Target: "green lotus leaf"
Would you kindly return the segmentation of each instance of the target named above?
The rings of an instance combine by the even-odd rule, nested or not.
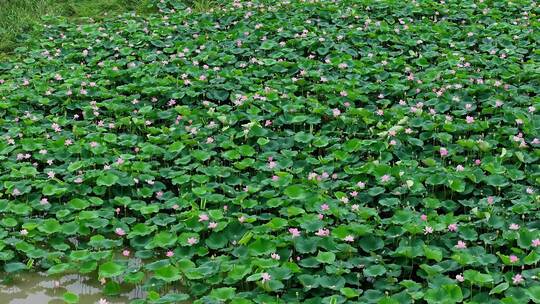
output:
[[[160,268],[155,270],[154,273],[155,278],[158,279],[162,280],[166,282],[172,282],[177,281],[181,278],[180,271],[176,268],[170,265]]]
[[[300,185],[292,185],[287,187],[284,191],[284,192],[289,198],[297,200],[301,200],[306,198],[308,194],[308,193],[304,187]]]
[[[107,173],[100,175],[96,181],[96,184],[99,186],[105,186],[109,187],[115,184],[119,179],[119,177],[114,174],[110,173]]]
[[[69,201],[68,204],[71,208],[78,210],[81,210],[86,208],[91,205],[90,204],[88,201],[82,199],[76,198]]]
[[[25,264],[18,262],[11,262],[13,263],[8,263],[4,265],[4,270],[8,273],[12,273],[17,272],[28,269],[28,266]]]
[[[319,251],[316,257],[317,261],[321,262],[322,263],[331,264],[335,261],[336,257],[334,253],[330,252],[323,252]]]
[[[387,272],[387,270],[384,266],[378,265],[373,265],[364,269],[363,274],[370,277],[378,276],[382,275]]]
[[[46,219],[48,220],[44,220],[38,227],[38,230],[47,234],[52,234],[60,231],[62,227],[58,221],[54,219]]]
[[[79,302],[79,296],[76,294],[71,292],[67,292],[63,294],[63,300],[67,303],[74,304]]]
[[[124,273],[125,269],[125,267],[121,265],[114,262],[106,262],[106,263],[99,265],[99,276],[105,278],[110,278],[118,276]]]

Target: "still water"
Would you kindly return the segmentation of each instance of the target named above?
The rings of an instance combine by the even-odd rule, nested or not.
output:
[[[108,303],[115,304],[124,304],[128,303],[133,299],[143,298],[145,294],[141,287],[123,291],[121,295],[112,297],[101,294],[102,287],[99,281],[94,278],[87,277],[75,274],[52,278],[42,273],[23,272],[12,276],[12,279],[6,279],[6,274],[0,273],[0,304],[64,304],[63,295],[67,291],[77,294],[80,299],[79,304],[91,304],[98,303],[101,297],[106,299]]]

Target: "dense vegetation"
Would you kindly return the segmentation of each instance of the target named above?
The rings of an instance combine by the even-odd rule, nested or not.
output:
[[[133,10],[139,13],[146,13],[155,11],[155,6],[152,6],[152,0],[5,0],[0,2],[0,52],[8,53],[25,41],[25,39],[32,35],[34,26],[40,26],[42,17],[56,18],[59,16],[68,16],[71,23],[80,23],[82,19],[87,17],[97,19],[108,16],[115,15],[128,11]]]
[[[77,26],[61,20],[43,28],[41,35],[0,65],[0,170],[0,263],[7,272],[45,269],[52,275],[69,272],[90,274],[103,281],[105,293],[113,296],[121,286],[144,284],[149,296],[132,303],[173,303],[189,299],[197,303],[513,303],[540,302],[540,246],[539,93],[538,7],[535,1],[350,1],[239,1],[204,12],[189,9],[178,1],[156,1],[159,13],[142,17],[132,14]],[[65,300],[76,302],[74,295],[67,294]],[[135,257],[144,263],[127,263]]]

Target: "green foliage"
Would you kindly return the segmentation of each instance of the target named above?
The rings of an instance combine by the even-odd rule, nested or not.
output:
[[[49,275],[78,272],[104,278],[103,293],[114,297],[132,284],[143,284],[147,297],[134,303],[171,303],[194,299],[195,303],[485,303],[523,303],[540,301],[537,264],[540,259],[539,137],[538,6],[532,1],[266,1],[220,3],[167,0],[151,2],[154,13],[143,15],[110,16],[78,24],[59,18],[29,37],[28,44],[0,63],[0,216],[0,262],[7,273],[46,269]],[[73,294],[65,293],[65,302],[79,301]]]
[[[62,16],[69,17],[73,21],[82,22],[81,18],[86,18],[101,19],[107,16],[133,11],[140,13],[147,13],[152,11],[152,4],[151,0],[10,0],[8,1],[0,1],[0,52],[9,52],[22,43],[23,45],[25,39],[30,39],[33,32],[33,28],[41,23],[43,17],[53,17]]]

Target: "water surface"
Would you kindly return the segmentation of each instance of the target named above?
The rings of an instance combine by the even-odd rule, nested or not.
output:
[[[130,290],[125,290],[120,296],[106,296],[101,292],[103,287],[97,279],[75,274],[71,274],[58,277],[51,277],[43,273],[29,272],[18,273],[9,276],[13,278],[8,280],[6,274],[0,273],[0,304],[64,304],[63,298],[63,294],[68,291],[77,294],[80,299],[79,304],[92,304],[97,303],[102,297],[112,304],[123,304],[128,303],[133,299],[143,298],[145,294],[140,286]]]

